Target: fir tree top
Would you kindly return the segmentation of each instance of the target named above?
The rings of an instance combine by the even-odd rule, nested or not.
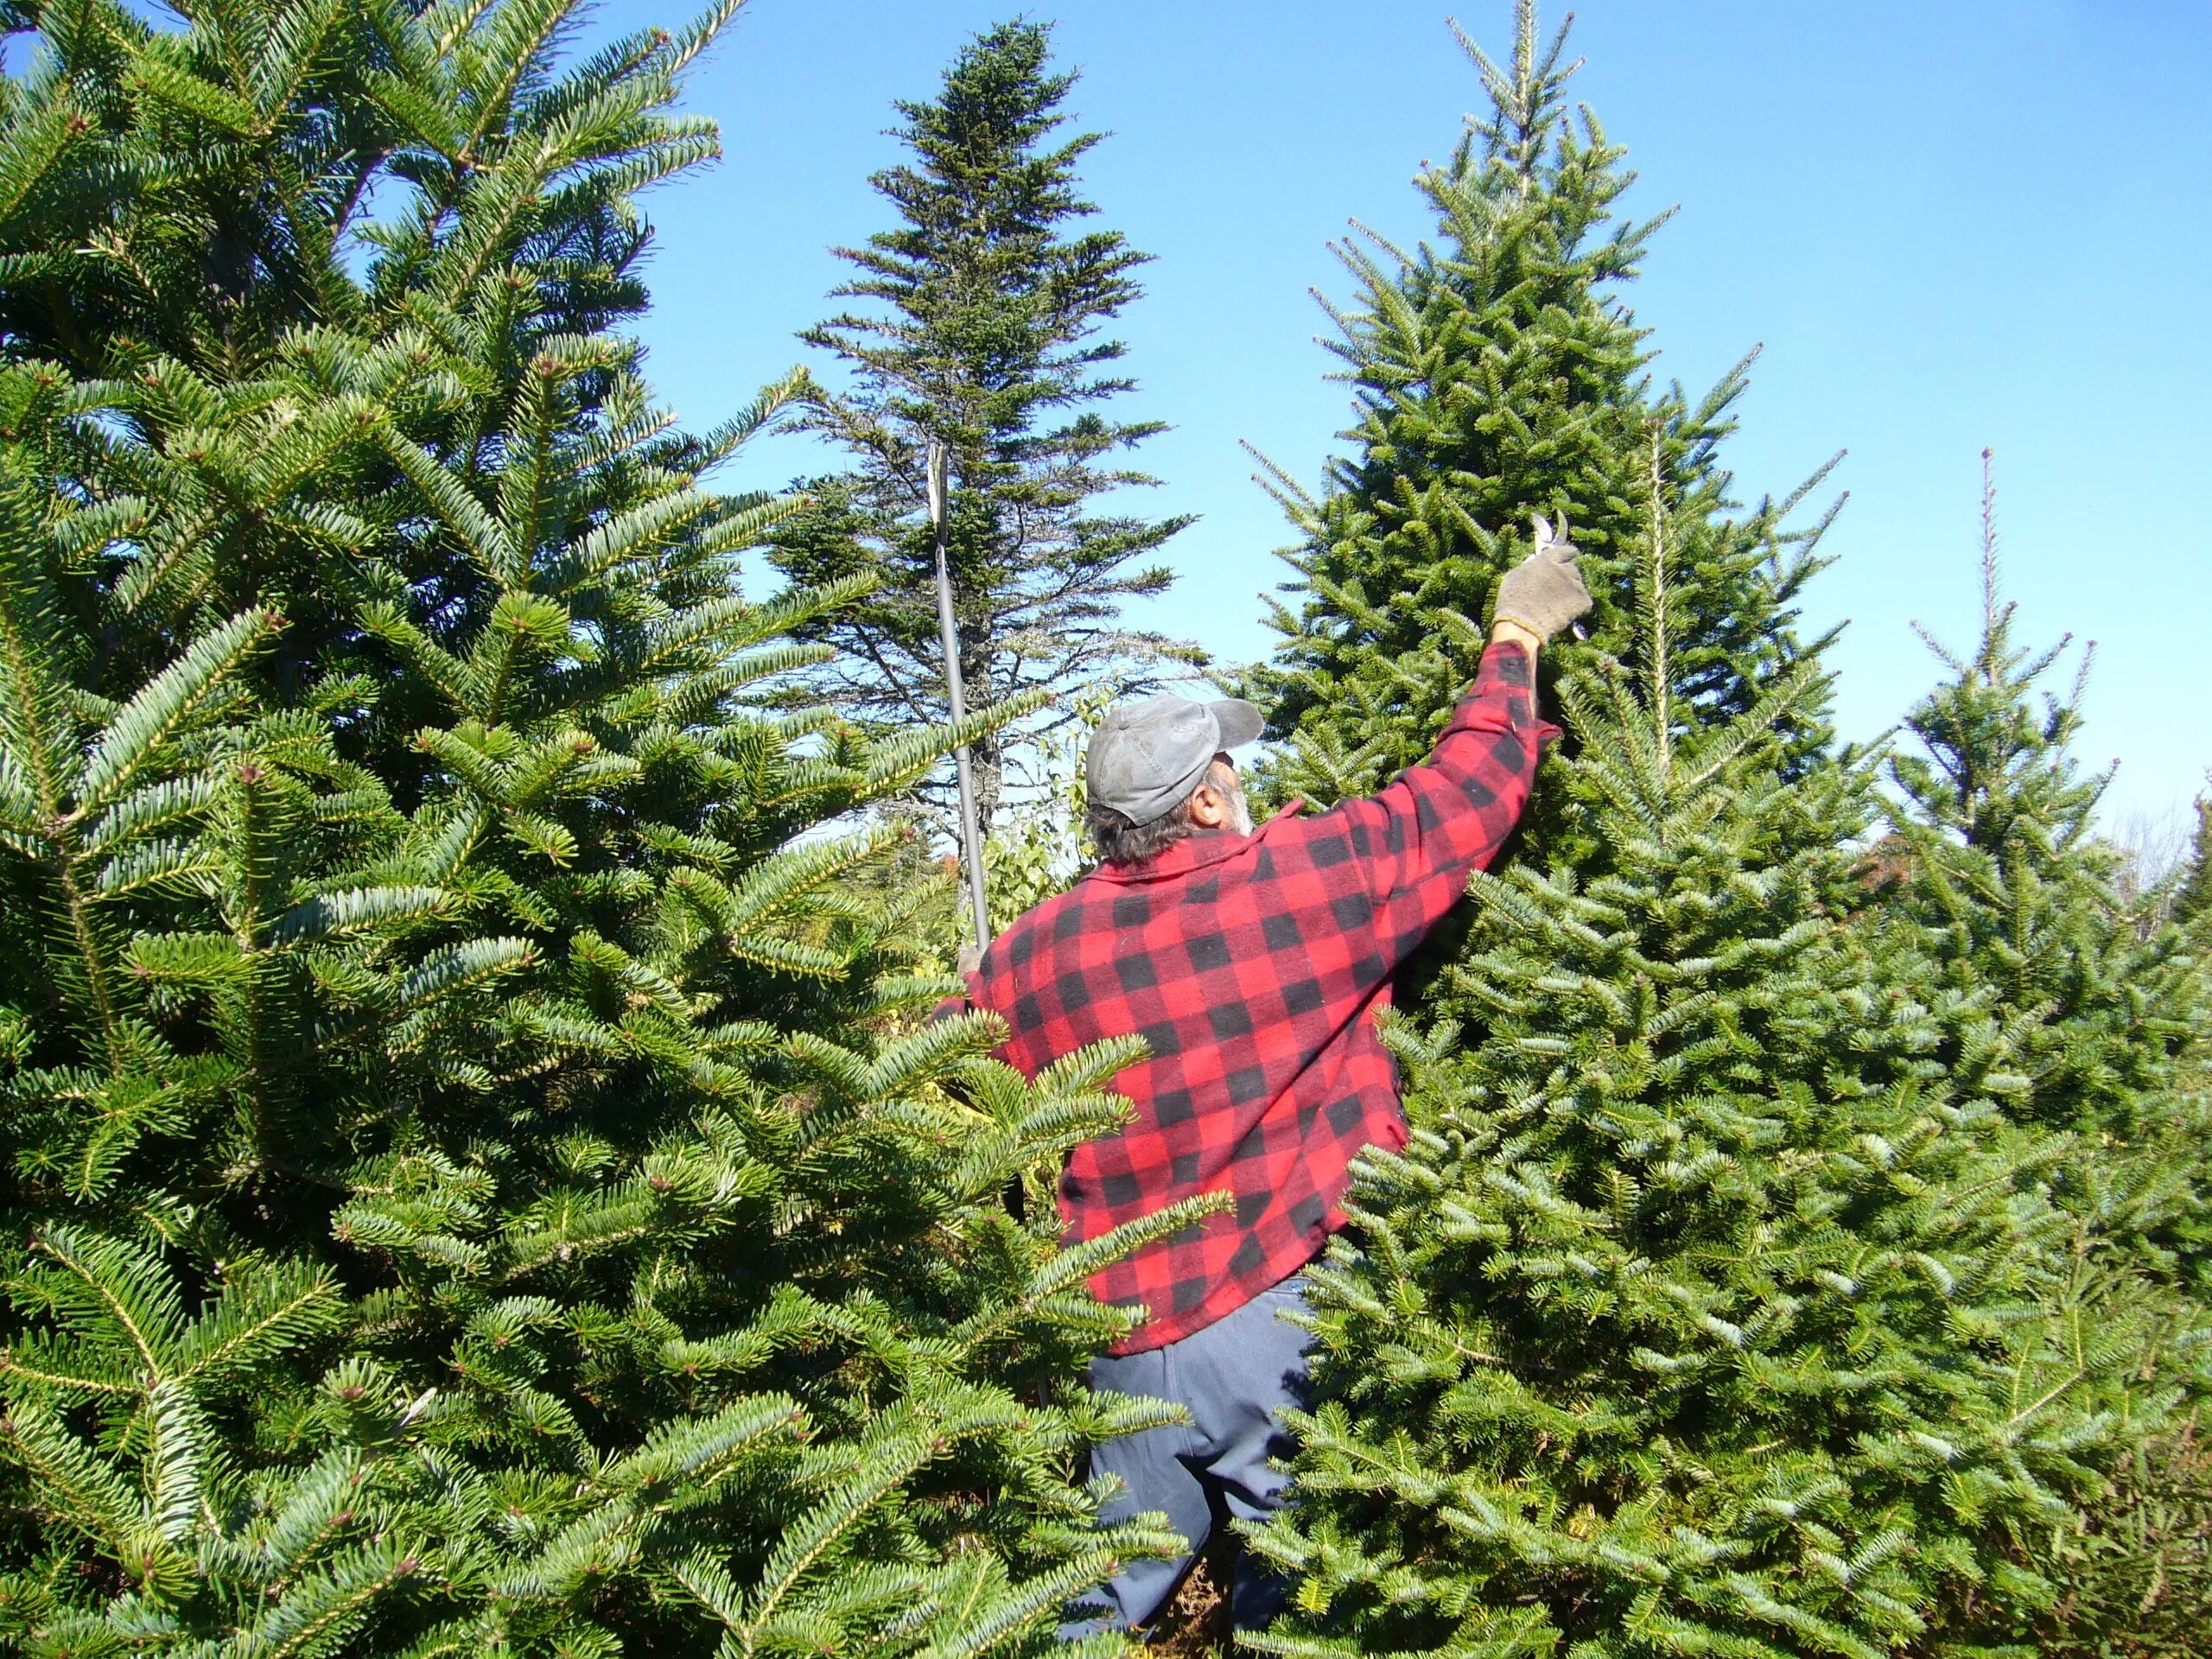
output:
[[[2050,1125],[2135,1140],[2145,1128],[2135,1116],[2173,1088],[2177,1064],[2208,1043],[2201,952],[2158,912],[2160,895],[2132,883],[2121,855],[2100,834],[2096,816],[2110,773],[2083,773],[2073,753],[2094,647],[2082,652],[2066,695],[2041,692],[2040,684],[2062,661],[2071,639],[2039,651],[2014,643],[2015,607],[2003,600],[1993,463],[1983,452],[1981,628],[1972,654],[1953,652],[1921,631],[1948,675],[1905,719],[1915,746],[1891,758],[1892,862],[1901,861],[1901,911],[1924,928],[1929,956],[1956,986],[1994,993],[2030,1033],[2024,1048],[2031,1086],[2015,1109]]]
[[[892,316],[838,315],[805,336],[843,356],[866,377],[855,397],[952,445],[965,461],[979,452],[1006,464],[1047,410],[1097,400],[1129,387],[1127,379],[1095,378],[1095,372],[1124,354],[1121,342],[1096,338],[1096,325],[1140,294],[1132,272],[1150,258],[1108,229],[1068,236],[1061,226],[1098,211],[1080,195],[1076,165],[1105,135],[1083,132],[1047,146],[1067,118],[1059,110],[1078,77],[1047,73],[1050,29],[1022,21],[999,25],[961,48],[935,99],[896,104],[906,124],[893,133],[917,159],[876,172],[869,182],[900,214],[901,227],[872,235],[864,247],[838,249],[861,273],[835,293],[886,302]],[[1159,429],[1149,425],[1119,429],[1128,437]]]
[[[1791,532],[1781,522],[1810,487],[1735,518],[1718,450],[1745,384],[1742,363],[1699,402],[1649,383],[1646,336],[1621,298],[1658,222],[1621,219],[1618,205],[1635,179],[1594,115],[1568,108],[1565,28],[1544,42],[1531,0],[1522,0],[1511,60],[1502,67],[1462,35],[1489,101],[1443,165],[1424,168],[1415,182],[1434,215],[1437,236],[1408,252],[1372,236],[1338,250],[1359,290],[1355,307],[1330,307],[1357,419],[1318,500],[1272,467],[1272,481],[1302,537],[1288,591],[1304,597],[1275,610],[1284,644],[1262,683],[1293,747],[1275,787],[1325,800],[1363,791],[1421,755],[1470,677],[1497,575],[1523,556],[1532,514],[1567,521],[1598,604],[1589,621],[1592,647],[1631,660],[1637,646],[1624,596],[1639,514],[1656,478],[1677,526],[1672,678],[1682,722],[1739,714],[1802,649],[1793,632],[1795,595],[1819,563],[1820,525]],[[1816,743],[1823,726],[1809,704],[1802,742]],[[1565,640],[1547,658],[1571,662],[1577,648]]]

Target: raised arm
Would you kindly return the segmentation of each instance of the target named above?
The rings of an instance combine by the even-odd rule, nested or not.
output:
[[[1576,568],[1574,546],[1541,518],[1536,520],[1536,551],[1501,582],[1491,639],[1476,679],[1425,762],[1412,767],[1373,797],[1345,803],[1296,827],[1317,865],[1341,859],[1360,868],[1376,941],[1387,969],[1409,952],[1463,895],[1471,873],[1491,863],[1518,822],[1533,784],[1541,746],[1560,730],[1540,719],[1535,709],[1535,662],[1542,642],[1588,610],[1592,601]]]

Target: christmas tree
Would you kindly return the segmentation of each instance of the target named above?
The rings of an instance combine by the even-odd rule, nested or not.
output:
[[[891,722],[944,720],[948,707],[934,588],[935,546],[924,508],[928,445],[949,451],[948,558],[963,683],[970,702],[1034,696],[1046,700],[1032,719],[981,738],[974,747],[979,815],[988,828],[1014,759],[1036,760],[1035,740],[1065,727],[1071,696],[1106,679],[1125,691],[1150,684],[1164,659],[1194,658],[1192,648],[1122,622],[1125,603],[1166,591],[1173,574],[1154,556],[1190,520],[1101,511],[1097,496],[1154,481],[1122,458],[1163,423],[1110,418],[1105,406],[1135,385],[1120,366],[1125,346],[1101,333],[1141,291],[1135,273],[1148,258],[1116,232],[1082,227],[1098,210],[1082,197],[1077,167],[1103,135],[1062,133],[1076,74],[1051,70],[1049,25],[1020,20],[993,27],[961,48],[935,99],[899,104],[908,159],[871,179],[899,224],[842,253],[855,274],[834,296],[868,303],[810,329],[806,340],[834,354],[850,379],[841,391],[818,396],[804,424],[849,454],[852,471],[809,484],[816,505],[775,532],[777,565],[809,585],[864,572],[876,579],[872,594],[806,630],[840,651],[819,681],[852,709]]]
[[[2084,652],[2070,693],[2037,701],[2039,683],[2058,664],[2069,642],[2041,652],[2013,644],[2014,607],[2002,601],[1994,487],[1984,453],[1981,636],[1970,657],[1931,644],[1948,677],[1905,720],[1915,747],[1891,760],[1889,861],[1900,874],[1892,901],[1877,912],[1885,925],[1910,920],[1934,970],[1956,995],[1983,996],[2016,1033],[2024,1080],[2009,1104],[2012,1116],[2077,1134],[2095,1155],[2069,1161],[2060,1190],[2106,1238],[2132,1240],[2164,1276],[2201,1295],[2208,1267],[2202,1153],[2206,1106],[2185,1085],[2212,1045],[2212,1004],[2200,958],[2183,929],[2166,921],[2157,892],[2131,881],[2121,855],[2098,835],[2095,812],[2109,774],[2082,774],[2072,753],[2091,657]]]
[[[1439,214],[1435,246],[1351,257],[1363,303],[1342,320],[1360,419],[1319,501],[1278,480],[1304,535],[1276,677],[1284,789],[1333,798],[1419,757],[1466,683],[1496,582],[1535,513],[1567,517],[1599,601],[1589,640],[1545,652],[1567,729],[1514,856],[1477,884],[1460,931],[1442,938],[1393,1037],[1407,1077],[1413,1140],[1402,1156],[1370,1152],[1344,1234],[1313,1277],[1319,1399],[1299,1421],[1298,1503],[1251,1541],[1298,1582],[1293,1618],[1257,1643],[1277,1653],[1874,1655],[1985,1650],[2006,1638],[1985,1610],[2048,1605],[2056,1593],[2027,1541],[2072,1523],[2125,1433],[2111,1409],[2134,1335],[2068,1321],[2070,1226],[2040,1190],[2065,1142],[2009,1116],[2018,1039],[1980,988],[1928,995],[1916,942],[1854,928],[1870,880],[1858,842],[1877,817],[1867,766],[1831,748],[1821,642],[1800,637],[1794,612],[1826,522],[1791,528],[1796,496],[1737,510],[1719,455],[1741,371],[1699,403],[1649,384],[1642,334],[1618,299],[1649,230],[1611,218],[1629,179],[1593,115],[1566,118],[1561,36],[1543,44],[1524,3],[1509,67],[1473,52],[1492,104],[1448,163],[1420,180]]]
[[[2200,796],[2195,804],[2196,821],[2189,855],[2176,886],[2174,912],[2176,920],[2201,937],[2208,917],[2212,917],[2212,797]]]
[[[1298,1422],[1298,1502],[1251,1542],[1298,1580],[1293,1618],[1256,1643],[1281,1654],[1853,1655],[1980,1651],[1977,1596],[2013,1607],[2051,1599],[2017,1542],[2070,1519],[2116,1428],[2097,1408],[2132,1351],[2097,1332],[2050,1322],[2063,1229],[2034,1185],[2056,1149],[2004,1118],[2012,1045],[1989,1017],[1960,1052],[1943,1046],[1966,1023],[1922,1000],[1915,959],[1859,938],[1838,908],[1857,883],[1853,839],[1872,816],[1863,768],[1802,761],[1794,734],[1820,724],[1826,681],[1809,657],[1739,715],[1688,719],[1671,672],[1673,549],[1702,533],[1656,494],[1629,603],[1639,661],[1571,672],[1560,692],[1578,752],[1552,779],[1571,843],[1605,849],[1594,877],[1563,860],[1477,878],[1466,945],[1392,1039],[1408,1075],[1413,1141],[1402,1155],[1370,1151],[1348,1205],[1356,1224],[1312,1274],[1319,1400]]]
[[[1121,1117],[1102,1085],[1127,1052],[1076,1054],[1033,1087],[989,1060],[983,1020],[918,1021],[949,983],[917,955],[906,915],[846,877],[890,855],[898,826],[834,833],[854,808],[900,791],[994,715],[870,745],[831,710],[765,708],[768,688],[821,653],[787,637],[858,594],[857,582],[746,601],[732,561],[793,504],[714,492],[708,477],[791,396],[787,386],[707,438],[677,435],[613,324],[640,304],[639,188],[710,153],[711,130],[665,111],[728,8],[680,35],[646,29],[563,67],[572,3],[523,0],[454,10],[286,1],[186,10],[173,33],[93,0],[40,12],[36,70],[10,91],[0,140],[18,202],[0,271],[11,327],[0,394],[0,1068],[10,1262],[0,1334],[0,1630],[26,1653],[1041,1652],[1065,1599],[1161,1540],[1141,1526],[1103,1529],[1071,1473],[1085,1441],[1157,1417],[1066,1386],[1082,1358],[1122,1325],[1082,1290],[1101,1249],[1063,1254],[1002,1195]],[[205,221],[237,232],[212,290],[194,238]],[[48,231],[70,214],[109,226],[83,250]],[[110,290],[54,282],[107,258]]]
[[[2082,774],[2073,756],[2090,654],[2084,652],[2069,694],[2037,699],[2038,684],[2059,664],[2068,642],[2039,652],[2013,644],[2014,607],[2002,601],[1994,483],[1984,452],[1980,637],[1970,655],[1931,644],[1948,675],[1904,722],[1915,745],[1891,760],[1888,836],[1880,857],[1894,884],[1868,909],[1867,925],[1918,955],[1939,1008],[1967,1014],[1948,1046],[1964,1047],[1982,1020],[2000,1021],[2016,1055],[2007,1116],[2071,1135],[2070,1154],[2051,1168],[2050,1191],[2070,1225],[2072,1265],[2061,1313],[2137,1342],[2130,1387],[2113,1405],[2152,1440],[2126,1463],[2118,1489],[2092,1507],[2085,1538],[2056,1532],[2042,1554],[2065,1594],[2040,1633],[2043,1651],[2084,1651],[2158,1627],[2201,1633],[2212,1586],[2187,1535],[2212,1516],[2187,1425],[2158,1434],[2161,1402],[2172,1390],[2204,1391],[2208,1167],[2203,1150],[2212,1112],[2202,1071],[2212,1043],[2212,998],[2198,947],[2171,918],[2163,887],[2134,880],[2122,855],[2098,836],[2095,813],[2109,774]]]

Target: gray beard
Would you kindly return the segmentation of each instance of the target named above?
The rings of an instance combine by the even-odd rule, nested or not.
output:
[[[1247,800],[1240,782],[1229,791],[1230,818],[1226,827],[1239,836],[1249,836],[1253,831],[1253,825]]]

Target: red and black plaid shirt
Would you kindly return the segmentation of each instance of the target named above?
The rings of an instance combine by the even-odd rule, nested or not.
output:
[[[1147,1306],[1153,1317],[1117,1345],[1121,1353],[1160,1347],[1218,1319],[1306,1264],[1338,1225],[1350,1160],[1367,1143],[1401,1147],[1407,1138],[1392,1067],[1372,1020],[1389,997],[1389,974],[1463,894],[1470,873],[1491,861],[1522,813],[1543,742],[1558,731],[1535,718],[1529,656],[1516,646],[1493,646],[1431,756],[1379,792],[1310,817],[1280,815],[1252,835],[1196,834],[1139,866],[1104,866],[1022,917],[993,943],[969,982],[971,1003],[1000,1013],[1013,1032],[999,1055],[1028,1076],[1085,1044],[1137,1033],[1151,1053],[1114,1079],[1135,1109],[1124,1129],[1077,1148],[1058,1189],[1066,1240],[1079,1243],[1195,1193],[1228,1192],[1233,1205],[1096,1274],[1090,1286],[1102,1301]]]

